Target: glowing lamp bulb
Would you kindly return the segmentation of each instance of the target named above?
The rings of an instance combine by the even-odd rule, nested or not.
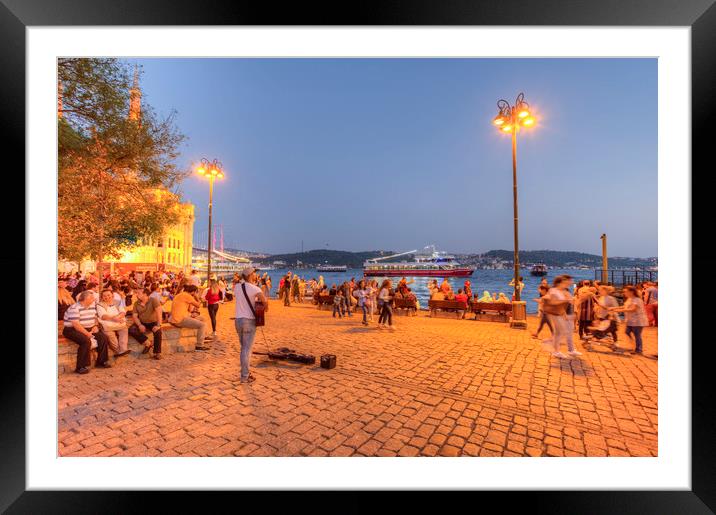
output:
[[[218,171],[216,169],[212,169],[211,172],[212,175],[215,176],[217,175]]]
[[[200,167],[197,169],[197,173],[200,175],[205,175],[206,173],[206,171],[204,167]]]
[[[506,125],[502,127],[501,126],[501,130],[505,132],[511,132],[512,130],[512,126],[510,125]]]
[[[503,125],[505,122],[505,121],[502,115],[497,115],[493,121],[493,123],[494,125],[499,126]]]
[[[217,178],[223,178],[224,176],[224,174],[220,172],[217,174]]]
[[[520,118],[525,118],[529,116],[529,111],[525,109],[519,111],[518,116]]]
[[[535,119],[532,117],[531,116],[524,118],[522,121],[522,125],[527,126],[527,127],[532,126],[535,124]]]

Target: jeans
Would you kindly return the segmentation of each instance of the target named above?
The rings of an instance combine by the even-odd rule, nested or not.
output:
[[[639,326],[627,326],[625,332],[628,338],[632,334],[634,335],[635,343],[635,352],[640,353],[643,351],[642,342],[642,333],[643,327]]]
[[[241,375],[241,379],[244,380],[249,377],[249,369],[252,347],[255,339],[256,329],[256,324],[254,319],[244,318],[235,318],[235,327],[240,341],[241,349],[240,353]]]
[[[78,344],[76,367],[76,371],[91,366],[91,339],[73,327],[65,327],[63,330],[63,336]],[[101,365],[108,361],[108,341],[106,335],[100,331],[93,334],[97,342],[97,356],[96,365]]]
[[[216,333],[216,318],[219,307],[218,303],[214,304],[208,304],[207,307],[208,313],[211,321],[212,327],[212,331]]]
[[[379,324],[387,321],[388,325],[392,327],[392,308],[389,302],[385,302],[382,307],[381,313],[378,322]]]
[[[348,316],[352,316],[351,310],[352,304],[351,306],[351,301],[350,292],[346,292],[344,296],[345,296],[344,303],[345,301],[345,311],[347,312]]]
[[[342,319],[342,311],[341,304],[335,304],[334,302],[333,313],[333,317],[337,316],[336,315],[337,312],[340,319],[341,317]]]
[[[146,329],[146,333],[142,333],[136,325],[132,325],[129,329],[129,335],[136,339],[140,344],[144,344],[148,338],[145,334],[153,333],[153,350],[154,354],[160,354],[161,352],[162,338],[161,323],[155,322],[142,323]],[[161,328],[157,331],[152,333],[152,330],[157,325]]]
[[[368,307],[364,304],[360,306],[363,312],[363,323],[367,323]]]
[[[114,331],[107,331],[103,327],[102,332],[107,336],[109,348],[116,354],[124,352],[128,349],[128,329],[126,328],[120,330]]]
[[[562,339],[566,340],[567,345],[570,352],[574,351],[575,349],[573,342],[573,321],[571,317],[566,315],[554,315],[548,314],[548,319],[552,326],[554,331],[553,340],[554,352],[559,352]]]
[[[175,327],[192,328],[198,329],[197,336],[196,346],[200,347],[204,346],[204,342],[206,327],[206,325],[201,317],[194,318],[187,315],[180,323],[172,323]]]
[[[545,325],[550,329],[550,333],[554,334],[554,330],[550,321],[549,320],[548,315],[542,311],[541,315],[539,325],[535,333],[538,336],[542,329]]]

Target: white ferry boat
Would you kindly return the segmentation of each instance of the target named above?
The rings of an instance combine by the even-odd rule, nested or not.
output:
[[[434,245],[430,245],[423,248],[432,250],[426,253],[420,253],[416,250],[401,253],[367,260],[364,264],[364,276],[423,276],[446,277],[467,277],[473,274],[475,268],[460,265],[453,256],[436,250]],[[415,254],[413,261],[408,261],[381,263],[380,261],[408,254]]]

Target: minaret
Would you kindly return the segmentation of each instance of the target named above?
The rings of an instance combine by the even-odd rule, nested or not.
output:
[[[139,122],[141,121],[141,92],[139,88],[139,76],[138,65],[135,65],[134,79],[132,88],[130,90],[130,98],[129,119]]]

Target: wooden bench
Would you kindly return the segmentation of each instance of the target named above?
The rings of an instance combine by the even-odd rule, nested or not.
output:
[[[162,323],[162,354],[169,354],[183,352],[191,352],[195,350],[197,329],[185,328],[179,328],[167,323]],[[62,336],[62,323],[60,320],[58,339],[58,374],[75,372],[78,345],[72,341]],[[130,336],[128,340],[128,349],[132,352],[122,359],[149,359],[153,353],[142,354],[144,346]],[[92,350],[91,361],[93,367],[96,359],[96,351]],[[110,362],[116,362],[113,352],[109,349]],[[151,341],[153,336],[147,335]]]
[[[475,320],[483,320],[504,322],[508,322],[512,311],[512,303],[488,302],[473,302],[471,304],[471,312],[475,314]]]
[[[458,318],[463,318],[465,314],[469,309],[467,303],[465,302],[453,300],[434,300],[430,299],[428,303],[428,307],[430,312],[430,316],[435,316],[438,311],[447,312],[455,312]]]
[[[417,314],[417,300],[414,299],[396,298],[394,300],[394,309],[405,309],[406,313],[410,313],[414,316],[418,315]]]
[[[331,309],[333,305],[335,295],[320,295],[314,298],[319,310],[326,306]]]

